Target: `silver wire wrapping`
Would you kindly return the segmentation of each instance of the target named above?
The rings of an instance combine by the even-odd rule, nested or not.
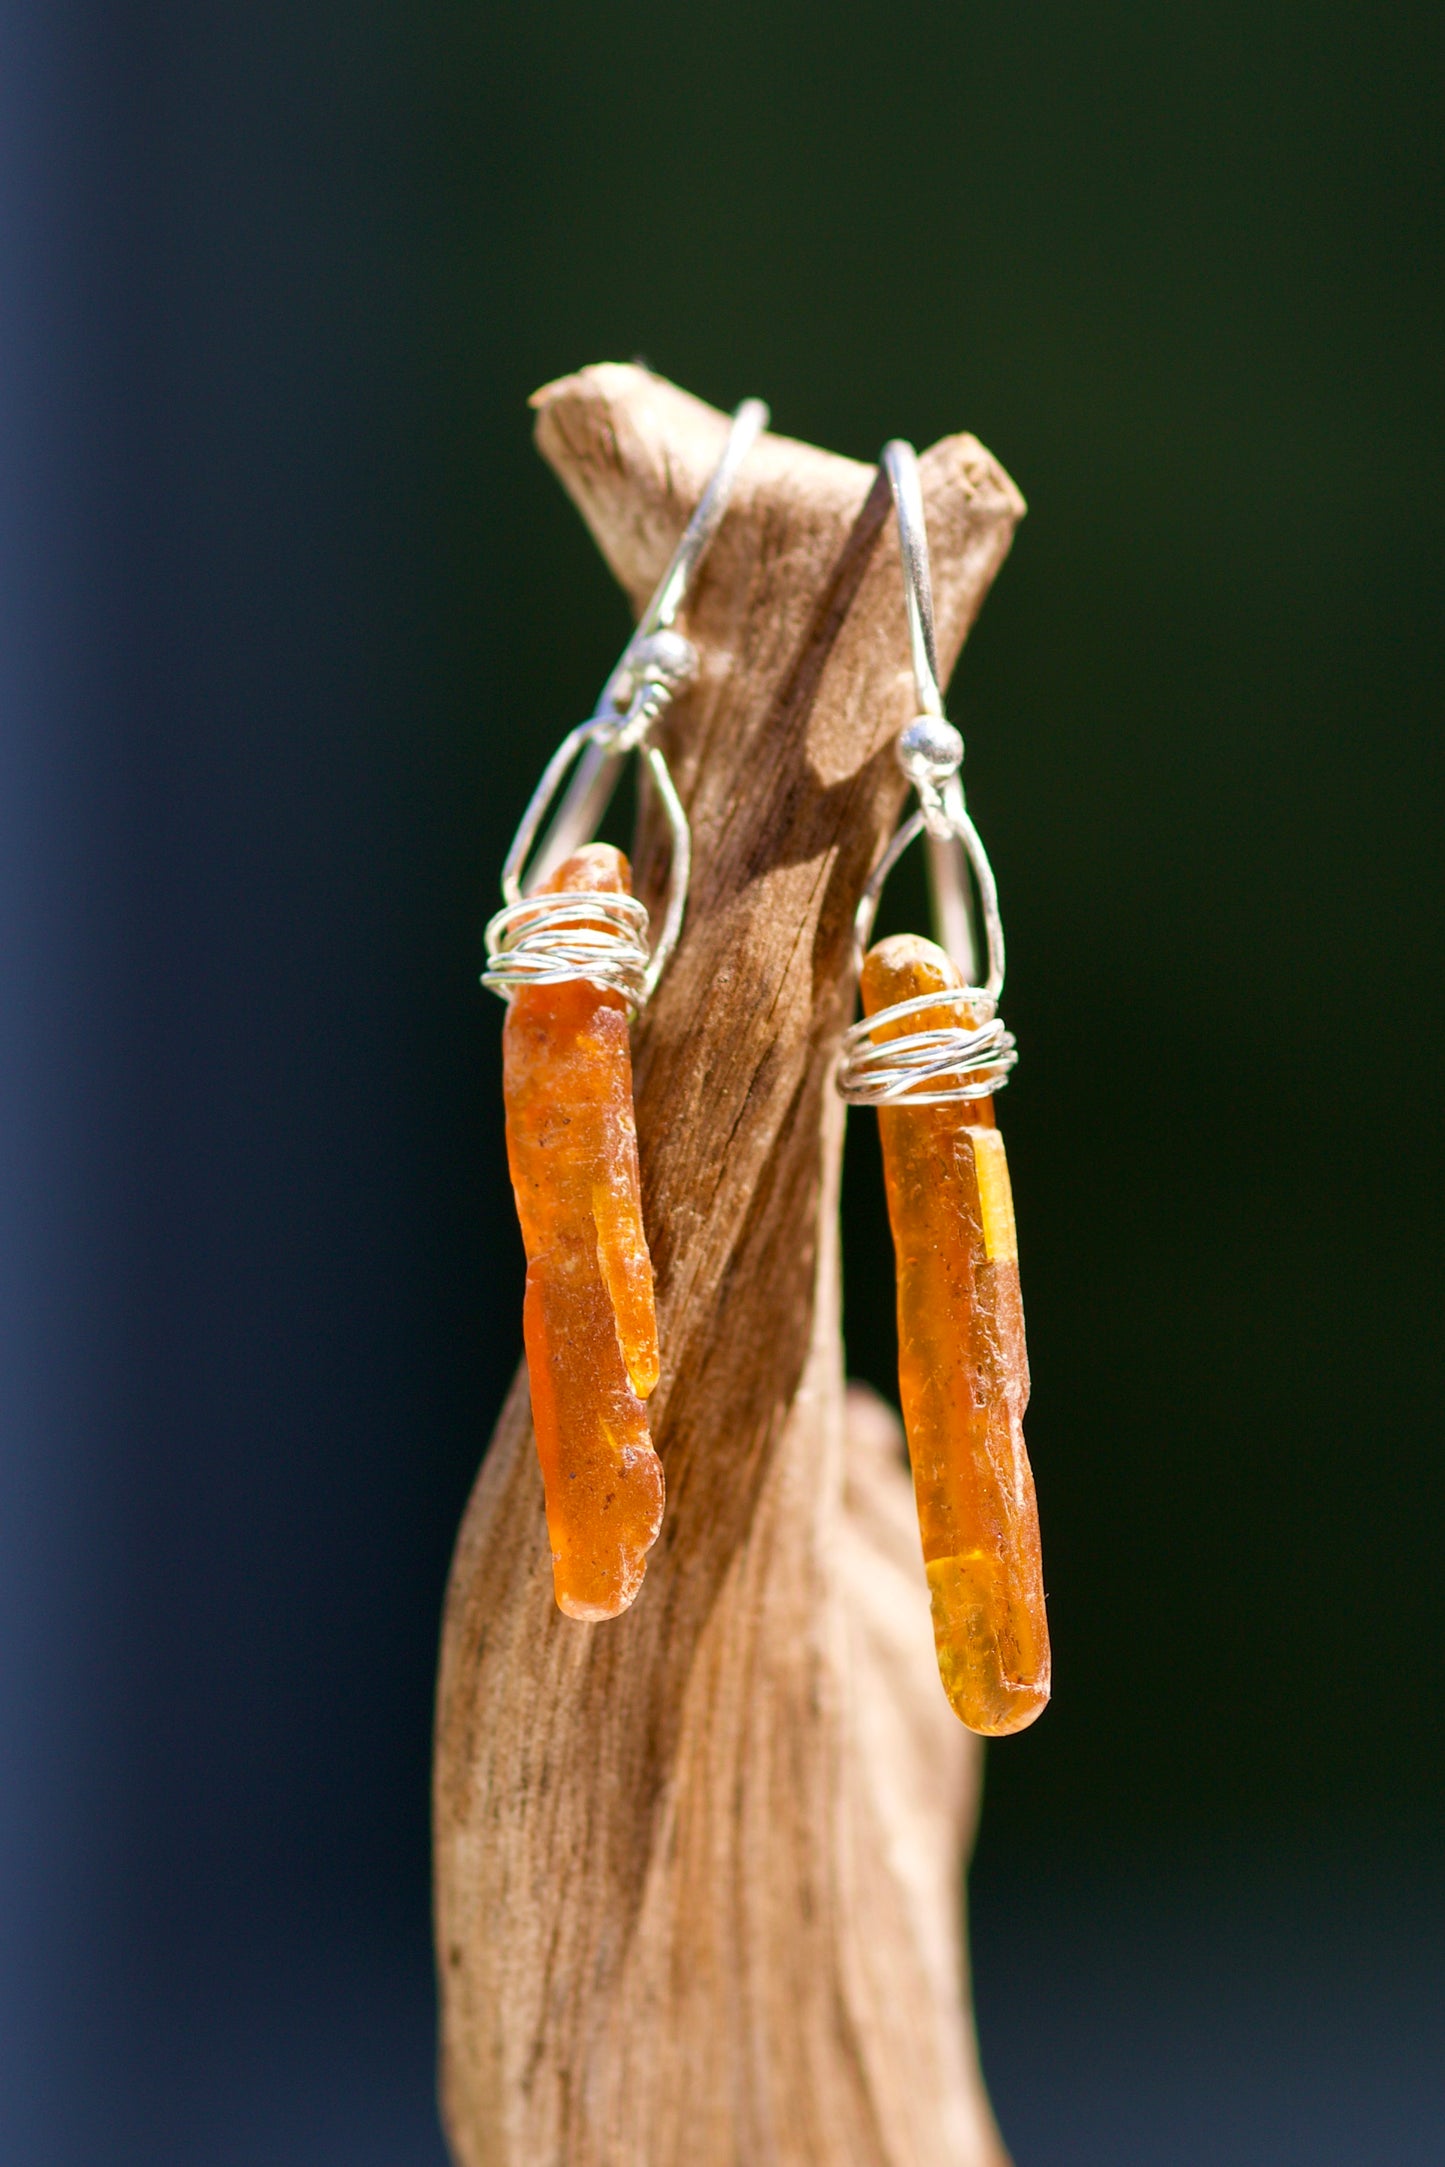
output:
[[[621,994],[634,1010],[645,1002],[650,959],[647,944],[648,914],[643,904],[631,896],[598,892],[576,892],[521,899],[494,916],[485,931],[489,965],[480,982],[507,997],[522,987],[581,980]]]
[[[765,403],[751,398],[738,406],[720,458],[654,594],[603,689],[592,717],[569,733],[548,763],[519,824],[503,868],[504,907],[485,928],[488,967],[480,982],[509,1002],[519,988],[578,979],[621,994],[635,1013],[650,997],[681,932],[690,878],[690,827],[662,753],[647,741],[652,727],[678,691],[696,673],[697,657],[689,642],[671,629],[686,588],[722,520],[738,468],[770,417]],[[649,954],[649,913],[636,898],[594,890],[537,895],[536,887],[594,833],[616,785],[619,759],[633,749],[640,753],[667,820],[671,844],[667,900],[661,931]],[[575,762],[566,793],[527,873],[528,859],[553,800]]]
[[[914,675],[920,713],[899,735],[898,762],[917,792],[918,808],[897,830],[863,892],[854,920],[855,965],[861,971],[884,883],[905,849],[922,833],[929,838],[929,867],[936,927],[966,980],[974,973],[975,942],[966,876],[972,870],[984,921],[988,966],[985,983],[911,996],[853,1024],[844,1034],[836,1087],[849,1104],[929,1104],[978,1100],[1004,1087],[1018,1059],[1016,1041],[996,1013],[1006,971],[1004,938],[994,875],[981,839],[965,808],[959,772],[963,756],[963,739],[945,718],[938,681],[926,528],[916,456],[911,446],[895,439],[882,455],[895,497]],[[973,1008],[978,1019],[878,1040],[878,1032],[927,1010]]]
[[[878,1106],[903,1100],[912,1105],[974,1100],[991,1095],[1005,1084],[1017,1058],[1015,1038],[993,1014],[973,1025],[939,1026],[875,1044],[873,1034],[881,1024],[901,1021],[911,1014],[955,1006],[981,1004],[978,989],[961,988],[927,993],[896,1004],[851,1026],[844,1036],[838,1088],[850,1103]]]
[[[635,1012],[649,999],[681,930],[690,875],[691,828],[658,748],[644,744],[641,752],[663,807],[671,837],[668,895],[661,933],[648,954],[649,913],[637,898],[597,890],[523,895],[521,874],[534,836],[568,767],[606,725],[589,722],[571,731],[550,761],[519,826],[504,868],[503,891],[509,900],[487,925],[485,937],[488,961],[481,983],[508,1001],[520,987],[578,979],[621,993]]]
[[[973,870],[982,906],[989,961],[987,983],[926,993],[892,1005],[854,1024],[844,1034],[837,1085],[847,1102],[872,1105],[896,1103],[927,1104],[976,1100],[1003,1088],[1018,1059],[1016,1041],[995,1013],[1004,978],[1005,953],[996,886],[983,844],[965,810],[956,775],[942,784],[918,782],[921,808],[899,828],[863,893],[855,920],[855,958],[860,971],[886,875],[919,833],[952,843]],[[877,1042],[877,1032],[925,1010],[966,1006],[982,1012],[976,1022],[932,1028]]]

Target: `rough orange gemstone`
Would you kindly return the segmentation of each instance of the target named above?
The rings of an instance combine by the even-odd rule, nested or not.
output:
[[[885,1178],[896,1255],[900,1395],[911,1460],[940,1674],[951,1705],[969,1729],[993,1737],[1019,1731],[1039,1716],[1050,1694],[1050,1659],[1036,1498],[1021,1426],[1029,1391],[1013,1210],[1006,1158],[991,1099],[878,1108]],[[865,1014],[963,982],[949,956],[932,942],[907,934],[877,943],[866,959],[861,982]],[[980,1020],[980,1012],[951,1004],[883,1026],[878,1039]]]
[[[664,1491],[662,1467],[651,1445],[644,1401],[657,1383],[659,1365],[651,1264],[643,1226],[626,1006],[621,995],[577,980],[517,990],[509,1006],[503,1041],[508,1158],[527,1259],[524,1329],[535,1437],[543,1478],[557,1605],[582,1621],[611,1618],[630,1606],[644,1579],[645,1557],[661,1525]],[[549,891],[630,893],[628,860],[611,846],[592,845],[568,858],[546,885]]]

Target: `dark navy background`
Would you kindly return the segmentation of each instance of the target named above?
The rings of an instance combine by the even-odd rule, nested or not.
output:
[[[1023,1237],[1058,1693],[1042,1725],[993,1753],[973,1902],[984,2058],[1019,2167],[1438,2161],[1444,2144],[1440,1375],[1437,877],[1441,804],[1440,21],[1435,8],[944,4],[535,5],[0,0],[0,2160],[37,2167],[437,2167],[426,1902],[427,1751],[437,1614],[451,1534],[519,1347],[519,1267],[500,1150],[496,1009],[474,985],[498,862],[535,769],[602,682],[627,618],[576,517],[529,446],[526,393],[583,361],[638,355],[722,405],[760,391],[783,429],[868,459],[887,436],[972,427],[1010,467],[1032,507],[952,694],[1007,913],[1020,1071],[1004,1105]],[[854,1369],[889,1383],[891,1279],[872,1136],[855,1121],[848,1168],[848,1332]]]

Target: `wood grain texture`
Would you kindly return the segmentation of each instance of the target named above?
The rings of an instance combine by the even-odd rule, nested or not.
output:
[[[771,434],[750,455],[685,613],[702,668],[661,735],[694,829],[694,874],[684,937],[635,1036],[636,1105],[664,1361],[649,1411],[669,1490],[664,1528],[634,1610],[607,1625],[577,1625],[556,1612],[524,1376],[514,1386],[470,1502],[453,1565],[443,1633],[435,1775],[436,1904],[447,2130],[460,2167],[991,2167],[1005,2160],[977,2072],[961,1937],[961,1864],[975,1809],[979,1760],[938,1687],[912,1502],[895,1421],[875,1398],[844,1392],[836,1228],[843,1113],[829,1076],[853,997],[848,944],[855,903],[904,796],[891,745],[913,706],[899,560],[887,491],[871,468]],[[537,437],[636,609],[651,591],[722,447],[725,417],[640,368],[603,365],[537,393]],[[957,435],[922,457],[944,677],[1005,554],[1024,505],[1009,478],[974,439]],[[636,862],[638,892],[655,903],[665,870],[661,842],[645,806]]]

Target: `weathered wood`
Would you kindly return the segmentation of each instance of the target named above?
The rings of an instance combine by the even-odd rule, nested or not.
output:
[[[636,1607],[615,1623],[579,1626],[556,1613],[524,1379],[512,1391],[465,1517],[448,1592],[439,1692],[435,1816],[444,2114],[461,2167],[985,2167],[1005,2160],[976,2068],[962,1948],[961,1863],[975,1808],[979,1760],[937,1685],[913,1509],[893,1419],[876,1399],[844,1394],[836,1231],[842,1117],[828,1078],[849,1006],[851,914],[903,798],[891,743],[913,708],[902,589],[889,500],[871,468],[770,435],[751,454],[685,613],[702,674],[667,717],[664,743],[694,828],[694,872],[686,932],[635,1038],[636,1106],[664,1356],[651,1419],[668,1480],[667,1517]],[[636,609],[652,588],[721,448],[724,417],[643,369],[604,365],[537,393],[538,437]],[[1009,544],[1023,501],[978,443],[958,435],[923,455],[940,655],[945,676]],[[662,874],[661,844],[644,816],[638,890],[654,902]]]

